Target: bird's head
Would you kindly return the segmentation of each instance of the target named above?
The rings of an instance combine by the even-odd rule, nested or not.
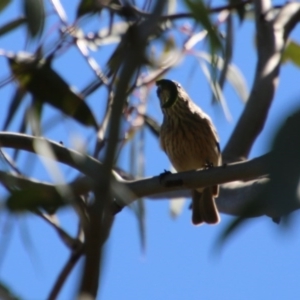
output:
[[[181,89],[181,88],[180,84],[175,81],[170,80],[166,79],[161,79],[156,82],[157,88],[157,95],[160,101],[161,107],[165,109],[172,107],[176,102],[178,98],[179,89]]]

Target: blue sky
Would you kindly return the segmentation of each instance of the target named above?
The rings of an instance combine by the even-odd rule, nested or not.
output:
[[[146,200],[146,251],[141,250],[136,218],[131,210],[125,209],[116,217],[110,238],[106,246],[105,261],[98,299],[112,300],[117,299],[174,299],[205,300],[226,299],[299,299],[300,290],[299,279],[300,262],[298,258],[300,246],[300,236],[297,229],[300,224],[298,212],[293,213],[291,225],[287,230],[275,224],[267,216],[250,220],[220,249],[215,249],[215,241],[233,218],[222,214],[222,222],[217,226],[207,226],[195,227],[191,225],[187,201],[182,213],[175,221],[171,218],[169,212],[169,202],[165,200]],[[67,259],[69,253],[56,234],[45,222],[30,214],[9,215],[4,210],[0,215],[0,280],[11,288],[14,293],[22,299],[35,300],[46,298],[60,270]],[[211,105],[210,101],[211,97],[209,87],[194,57],[189,57],[164,77],[179,81],[187,89],[194,101],[204,109],[212,118],[218,130],[222,149],[227,141],[244,106],[227,83],[224,91],[233,119],[230,123],[226,120],[220,107]],[[298,107],[299,87],[299,70],[290,63],[282,66],[280,81],[266,126],[253,147],[251,157],[260,156],[269,150],[274,132],[294,108]],[[250,21],[245,21],[241,26],[235,19],[236,31],[234,55],[234,62],[242,71],[250,90],[255,69],[254,24]],[[77,50],[72,49],[55,61],[54,68],[73,86],[80,90],[92,79],[93,74]],[[56,126],[48,130],[44,135],[56,141],[62,140],[67,147],[78,148],[78,138],[89,144],[87,148],[90,152],[93,145],[93,132],[82,128],[71,121],[64,121],[62,125]],[[157,141],[150,133],[146,132],[145,176],[154,176],[171,167],[167,158],[160,149]],[[50,180],[46,170],[41,163],[32,163],[33,156],[22,154],[20,158],[20,169],[30,176],[45,180]],[[25,30],[19,29],[11,36],[0,37],[0,48],[13,51],[25,50]],[[80,277],[82,260],[70,277],[58,299],[74,299]],[[70,209],[62,209],[58,214],[64,228],[74,233],[76,229],[76,216]],[[1,14],[0,25],[20,14],[20,1],[15,1]],[[149,96],[148,113],[161,123],[162,116],[154,90]],[[12,96],[13,86],[7,86],[0,90],[2,103],[0,127],[2,124],[8,104]],[[96,117],[101,117],[104,111],[100,110],[103,93],[97,92],[88,98],[88,102],[95,111]],[[0,80],[10,73],[4,57],[0,57]],[[72,21],[75,9],[73,1],[61,1]],[[129,168],[128,148],[121,157],[120,164],[125,168]],[[94,56],[100,60],[108,54],[107,50],[102,50]],[[49,120],[56,112],[52,109],[48,109],[44,119]],[[15,118],[10,130],[16,130],[19,118]],[[299,43],[299,28],[292,35]],[[66,173],[66,178],[72,178],[72,172],[62,168]],[[49,42],[53,37],[48,30],[49,35],[44,39]],[[55,25],[55,15],[48,22]],[[5,192],[1,189],[1,198],[5,199]],[[22,116],[22,108],[17,117]],[[188,24],[189,20],[183,22]]]

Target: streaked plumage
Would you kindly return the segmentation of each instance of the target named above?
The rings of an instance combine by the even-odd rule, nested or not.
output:
[[[216,166],[220,165],[220,151],[217,133],[211,120],[190,98],[186,91],[177,82],[164,79],[157,81],[157,94],[160,102],[164,117],[160,133],[160,141],[161,147],[166,153],[174,167],[178,172],[204,168],[208,166]],[[219,215],[216,207],[214,198],[218,196],[218,186],[215,186],[193,191],[192,214],[192,222],[196,225],[203,223],[215,224],[219,222]]]

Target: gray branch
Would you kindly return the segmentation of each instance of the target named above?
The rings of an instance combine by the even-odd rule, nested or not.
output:
[[[272,103],[275,91],[277,87],[282,55],[289,34],[299,21],[300,15],[300,3],[288,3],[282,7],[276,15],[272,8],[271,1],[265,0],[255,0],[256,29],[257,33],[257,52],[258,58],[253,86],[246,106],[223,152],[223,160],[227,162],[242,160],[247,158],[254,142],[264,127],[270,107]]]
[[[270,154],[249,161],[230,164],[206,170],[201,170],[185,172],[173,174],[166,174],[138,180],[130,181],[125,180],[116,174],[111,184],[112,192],[116,199],[119,206],[123,207],[142,197],[152,198],[150,199],[174,198],[182,196],[190,197],[189,190],[198,187],[203,187],[218,184],[223,184],[220,196],[217,202],[221,212],[233,215],[239,215],[240,210],[251,197],[251,183],[245,183],[245,181],[250,181],[268,174],[268,170]],[[44,192],[50,200],[52,195],[56,195],[56,190],[62,190],[62,187],[39,181],[15,174],[9,174],[5,172],[0,172],[0,181],[12,187],[16,187],[20,189],[29,189],[36,188],[44,191]],[[95,178],[91,176],[84,176],[68,184],[74,195],[83,195],[94,189],[93,185]],[[66,154],[67,148],[62,153],[55,151],[57,160],[70,165],[72,156]],[[17,142],[18,135],[12,135],[13,140],[19,145],[19,149],[29,150],[33,151],[32,148]],[[1,139],[0,133],[0,141],[2,141],[2,146],[12,145],[6,132],[6,139]],[[27,136],[20,135],[20,140],[23,141]],[[242,196],[246,194],[250,196],[246,198]],[[30,139],[38,139],[40,138],[28,137]],[[75,151],[71,151],[73,154],[78,155]],[[259,185],[255,182],[252,186]],[[51,145],[61,146],[55,143]],[[96,162],[97,166],[102,164]]]

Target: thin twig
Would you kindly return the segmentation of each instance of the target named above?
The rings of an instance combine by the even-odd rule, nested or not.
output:
[[[100,172],[103,170],[103,165],[97,160],[88,155],[82,154],[74,150],[69,149],[62,145],[53,141],[47,140],[45,138],[37,137],[18,133],[0,132],[0,146],[5,147],[28,151],[34,153],[36,152],[34,148],[34,143],[43,142],[47,141],[48,144],[51,148],[55,156],[58,157],[60,162],[65,164],[76,169],[84,174],[88,175],[93,177],[97,171]],[[44,155],[46,153],[41,153]]]
[[[80,240],[73,238],[64,230],[60,227],[58,225],[56,222],[56,221],[53,216],[48,215],[37,210],[33,211],[33,212],[44,220],[53,227],[61,239],[68,248],[72,249],[77,248],[82,245],[82,242]]]
[[[113,219],[111,208],[111,199],[110,186],[112,179],[111,172],[114,162],[117,144],[119,139],[120,121],[123,108],[126,98],[128,87],[135,72],[144,61],[144,54],[148,39],[154,32],[156,28],[158,19],[164,6],[164,1],[157,1],[153,11],[152,17],[147,20],[129,28],[128,37],[131,42],[128,46],[128,50],[124,55],[124,61],[120,68],[119,80],[117,84],[115,95],[111,110],[111,116],[108,133],[109,139],[107,144],[103,167],[103,172],[96,177],[99,181],[94,190],[95,200],[89,212],[90,220],[90,227],[86,234],[86,258],[81,281],[80,294],[86,294],[92,298],[96,298],[99,282],[99,275],[101,268],[103,244],[108,236],[112,225]]]
[[[208,8],[208,13],[210,14],[217,13],[221,12],[225,10],[232,10],[237,9],[253,2],[253,0],[245,0],[247,1],[243,1],[235,3],[225,5],[213,8]],[[176,20],[186,18],[192,18],[195,16],[191,13],[175,13],[177,14],[163,15],[159,17],[159,21],[172,20]],[[128,9],[132,10],[133,15],[136,15],[140,17],[147,18],[151,17],[152,14],[147,12],[143,10],[138,9],[136,6],[127,6],[127,10]],[[107,6],[106,8],[113,12],[117,13],[121,13],[124,7],[120,6]]]
[[[78,249],[77,249],[73,252],[71,254],[65,266],[64,266],[55,282],[55,283],[47,299],[49,300],[53,300],[57,299],[57,297],[66,280],[73,269],[76,265],[80,258],[83,254],[83,247],[82,247]]]
[[[236,181],[246,181],[253,180],[268,174],[268,167],[271,153],[251,160],[213,168],[206,170],[201,170],[184,172],[153,177],[127,181],[122,179],[115,181],[112,185],[112,193],[121,200],[117,202],[122,206],[128,205],[137,199],[143,197],[147,197],[160,194],[159,198],[166,197],[166,194],[176,191],[204,187],[217,184],[221,184]],[[0,181],[17,187],[21,189],[32,188],[38,188],[44,191],[49,197],[56,192],[57,187],[49,183],[41,182],[32,179],[19,176],[15,174],[10,174],[0,171]],[[93,179],[89,177],[81,177],[68,184],[68,186],[74,195],[86,194],[93,189]]]

